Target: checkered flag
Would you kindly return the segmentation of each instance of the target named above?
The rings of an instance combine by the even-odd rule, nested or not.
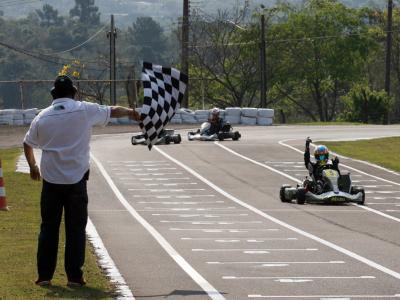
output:
[[[141,112],[141,119],[140,126],[145,136],[149,151],[157,140],[159,135],[163,129],[168,123],[174,115],[176,111],[180,106],[180,102],[182,101],[188,82],[188,76],[173,68],[166,68],[159,65],[154,65],[145,61],[143,64],[142,77],[144,92],[144,103]]]

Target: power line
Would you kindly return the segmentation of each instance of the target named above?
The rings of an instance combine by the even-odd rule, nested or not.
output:
[[[11,0],[7,2],[0,2],[0,8],[3,7],[8,7],[13,6],[22,5],[38,2],[42,2],[42,0],[28,0],[27,2],[11,1]]]
[[[57,55],[69,52],[77,49],[80,48],[88,43],[92,40],[103,31],[108,27],[108,24],[107,24],[104,26],[98,31],[93,35],[90,37],[85,41],[80,44],[77,45],[69,49],[57,52],[49,53],[45,53],[45,55]]]
[[[20,48],[7,44],[3,42],[0,42],[0,46],[2,46],[11,50],[31,57],[39,60],[58,65],[65,65],[65,63],[58,61],[52,60],[52,58],[58,60],[59,60],[64,58],[48,56],[38,53],[30,52],[24,49]],[[100,69],[89,67],[85,68],[88,70],[99,71],[104,71],[104,69]],[[71,59],[71,61],[78,60],[76,59]]]

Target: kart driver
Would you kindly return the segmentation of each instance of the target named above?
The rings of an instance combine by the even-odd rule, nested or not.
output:
[[[211,110],[211,114],[208,120],[209,126],[206,130],[205,129],[203,134],[209,135],[210,136],[214,134],[218,134],[221,131],[224,124],[223,125],[223,120],[224,119],[220,118],[220,109],[216,107]]]
[[[310,176],[312,175],[317,183],[319,181],[322,179],[322,171],[326,165],[331,164],[330,168],[336,170],[340,174],[338,166],[340,160],[336,157],[331,161],[329,158],[329,152],[328,148],[324,145],[318,145],[314,151],[314,155],[316,162],[312,162],[310,159],[310,150],[309,146],[312,141],[309,137],[307,137],[305,146],[304,159],[305,166],[309,170]]]

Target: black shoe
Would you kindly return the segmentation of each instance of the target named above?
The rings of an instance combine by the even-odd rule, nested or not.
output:
[[[87,284],[86,283],[86,282],[84,278],[82,277],[79,279],[69,279],[67,283],[67,286],[72,287],[81,287]]]
[[[36,285],[41,286],[50,286],[51,284],[51,280],[46,280],[39,278],[35,281],[35,283]]]

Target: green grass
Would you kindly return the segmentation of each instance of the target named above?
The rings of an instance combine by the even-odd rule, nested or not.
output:
[[[32,181],[28,174],[15,173],[16,160],[21,153],[21,149],[0,149],[0,157],[3,167],[3,176],[5,183],[7,202],[11,210],[7,212],[0,211],[0,299],[74,299],[114,299],[113,287],[109,282],[96,263],[96,258],[90,246],[87,247],[86,260],[84,268],[85,277],[88,283],[84,288],[70,288],[66,286],[67,279],[63,269],[64,246],[64,223],[60,228],[60,242],[57,269],[53,281],[53,287],[39,287],[34,284],[36,277],[36,261],[37,239],[40,222],[40,197],[41,183]]]
[[[384,138],[368,140],[332,142],[318,141],[318,144],[325,144],[330,150],[349,157],[370,162],[396,171],[400,171],[400,137],[392,137],[390,138]]]

